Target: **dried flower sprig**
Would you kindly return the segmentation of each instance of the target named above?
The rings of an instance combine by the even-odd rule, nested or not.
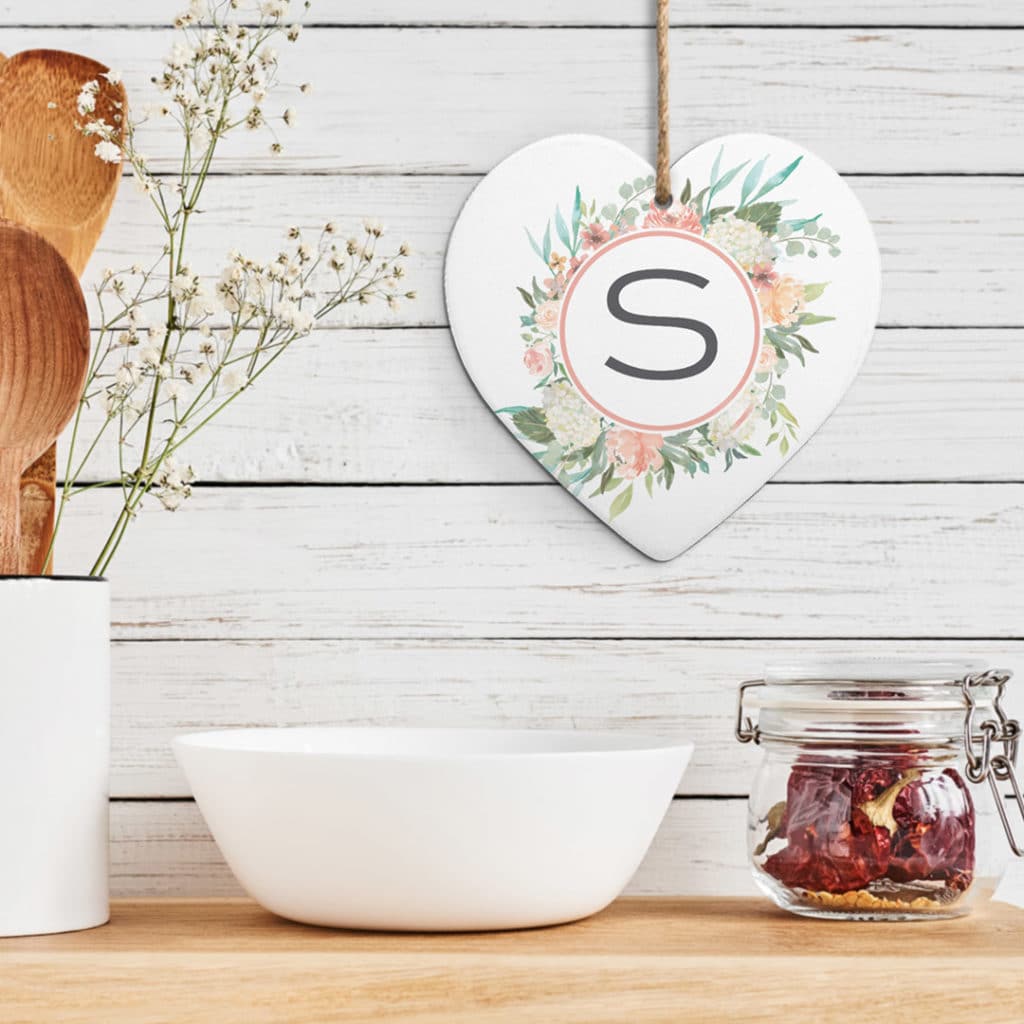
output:
[[[164,99],[137,121],[119,109],[110,120],[97,117],[98,99],[108,84],[121,81],[115,71],[83,85],[77,101],[78,129],[94,140],[97,159],[125,162],[155,210],[166,239],[155,261],[105,273],[95,289],[101,320],[84,392],[71,429],[54,534],[56,538],[71,499],[96,487],[120,487],[120,512],[88,573],[103,576],[147,495],[155,495],[166,509],[175,510],[191,495],[196,472],[183,458],[182,448],[268,370],[294,342],[310,334],[317,322],[343,304],[384,301],[392,308],[416,295],[402,285],[408,245],[382,250],[383,226],[368,219],[359,234],[340,241],[336,224],[328,220],[313,240],[296,228],[287,229],[287,244],[271,261],[257,261],[232,250],[212,291],[189,259],[189,231],[221,140],[232,131],[273,127],[267,101],[278,83],[276,41],[296,42],[300,27],[288,24],[289,0],[264,0],[245,10],[240,0],[194,0],[175,20],[178,36],[160,74],[152,79]],[[179,171],[167,178],[156,175],[138,145],[139,133],[151,115],[176,122],[181,142]],[[79,484],[104,438],[117,443],[119,472],[116,479]],[[90,442],[83,439],[85,410],[98,404],[106,414]],[[289,127],[296,113],[289,107],[275,119]],[[275,134],[270,149],[282,151]]]

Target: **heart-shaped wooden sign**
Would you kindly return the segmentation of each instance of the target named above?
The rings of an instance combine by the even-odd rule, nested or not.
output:
[[[537,142],[506,159],[479,184],[465,205],[451,235],[444,272],[450,326],[466,369],[486,403],[535,458],[581,503],[642,552],[660,561],[675,557],[730,515],[791,458],[831,413],[854,378],[870,343],[880,296],[879,252],[867,217],[852,191],[825,162],[790,142],[766,135],[742,134],[713,139],[687,154],[672,168],[673,202],[664,209],[655,202],[652,170],[639,156],[615,142],[595,136],[557,136]]]

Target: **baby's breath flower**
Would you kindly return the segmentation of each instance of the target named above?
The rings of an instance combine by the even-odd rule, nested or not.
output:
[[[162,359],[162,349],[158,346],[150,345],[143,348],[139,353],[139,357],[143,365],[152,368],[158,367]]]
[[[94,148],[95,155],[105,162],[110,163],[119,163],[121,159],[121,149],[116,143],[104,140],[96,144]]]
[[[95,111],[96,103],[96,94],[98,90],[98,83],[94,80],[83,85],[76,101],[76,107],[78,112],[82,117]]]
[[[242,389],[247,383],[247,377],[243,370],[236,366],[233,366],[224,371],[220,377],[220,382],[227,391],[232,392],[236,392]]]
[[[282,118],[285,124],[290,127],[294,126],[297,115],[295,109],[290,107],[283,112]]]

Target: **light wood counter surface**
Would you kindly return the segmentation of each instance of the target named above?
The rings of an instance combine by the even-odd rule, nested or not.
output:
[[[926,1021],[930,1024],[963,1024],[972,1019],[1017,1024],[1024,1019],[1024,912],[995,902],[958,921],[901,924],[832,923],[797,919],[759,901],[688,899],[625,899],[592,919],[572,925],[525,932],[481,935],[389,935],[332,931],[288,923],[243,900],[115,902],[111,925],[83,933],[0,940],[0,1019],[6,1024],[111,1024],[272,1022],[412,1022],[418,1024],[537,1022],[548,1024],[753,1021]]]

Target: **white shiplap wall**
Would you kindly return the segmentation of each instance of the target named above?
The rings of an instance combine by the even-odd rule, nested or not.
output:
[[[206,726],[322,722],[607,726],[688,733],[699,740],[695,761],[634,888],[646,892],[745,892],[743,802],[754,759],[730,741],[734,685],[770,660],[806,655],[982,656],[1023,669],[1024,482],[1021,282],[1024,278],[1023,8],[1014,0],[970,4],[900,0],[697,0],[673,5],[674,140],[679,153],[709,135],[754,128],[798,138],[846,174],[875,221],[886,272],[880,331],[863,372],[836,416],[774,483],[692,552],[667,565],[648,562],[615,539],[555,487],[491,419],[462,374],[445,328],[440,276],[446,234],[462,199],[493,163],[528,140],[557,131],[599,131],[653,156],[652,1],[526,0],[516,4],[462,0],[319,0],[284,77],[316,83],[281,159],[250,138],[231,149],[196,241],[210,273],[229,244],[258,253],[276,244],[272,226],[378,213],[417,250],[410,274],[422,297],[397,320],[324,330],[253,392],[192,453],[206,484],[180,515],[149,514],[137,525],[115,573],[114,871],[120,894],[235,892],[169,753],[173,733]],[[135,103],[167,42],[172,3],[1,0],[2,51],[41,46],[80,50],[124,70]],[[93,266],[126,262],[153,234],[141,199],[126,186]],[[66,570],[91,547],[111,503],[101,495],[83,509],[61,558]],[[156,133],[150,151],[167,166],[169,140]]]

